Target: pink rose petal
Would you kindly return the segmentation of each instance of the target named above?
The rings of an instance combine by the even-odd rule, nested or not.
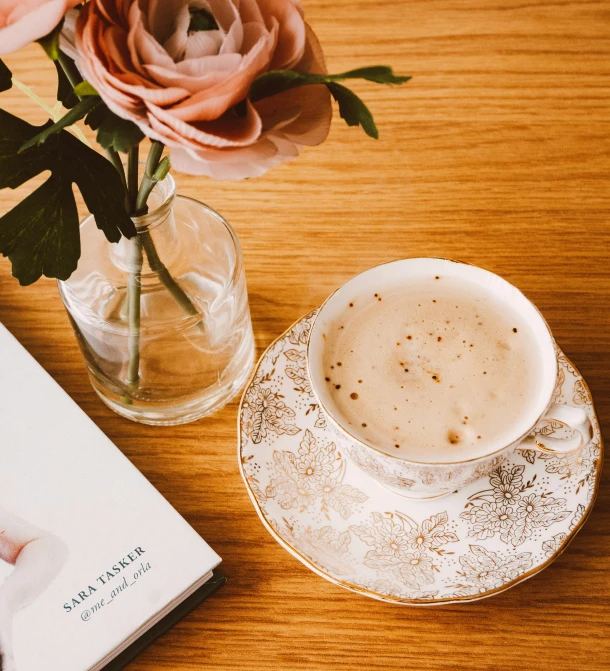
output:
[[[51,32],[61,20],[67,10],[78,4],[79,0],[30,0],[26,2],[18,2],[14,0],[0,0],[0,56],[17,50],[33,41],[37,40]]]
[[[179,169],[220,179],[238,179],[260,175],[273,166],[298,156],[303,146],[321,143],[328,134],[332,109],[329,91],[324,85],[297,88],[252,104],[246,97],[257,75],[270,69],[293,68],[299,71],[326,72],[323,55],[314,34],[304,21],[300,3],[290,0],[96,0],[90,0],[81,11],[76,26],[77,65],[114,113],[135,123],[151,138],[161,141],[171,148],[174,165]],[[206,8],[213,14],[219,29],[188,33],[191,20],[188,6]],[[64,41],[70,45],[69,26]]]

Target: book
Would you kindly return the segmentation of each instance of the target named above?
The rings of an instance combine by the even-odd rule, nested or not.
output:
[[[225,582],[217,567],[221,559],[0,323],[0,671],[115,671],[124,667],[140,650]]]

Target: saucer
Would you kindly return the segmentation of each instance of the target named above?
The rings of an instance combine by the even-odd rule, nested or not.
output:
[[[341,440],[327,427],[325,417],[312,390],[307,372],[305,351],[315,311],[302,318],[268,348],[259,361],[243,395],[238,416],[240,470],[256,510],[268,531],[281,545],[314,572],[337,585],[375,599],[402,604],[427,605],[477,600],[504,591],[543,570],[563,551],[585,521],[592,508],[598,487],[602,464],[602,443],[599,425],[588,386],[571,362],[558,350],[558,379],[553,401],[584,406],[594,427],[591,444],[564,456],[520,448],[492,473],[441,499],[410,500],[387,489],[358,469],[343,453]],[[564,425],[546,420],[534,432],[561,438]]]

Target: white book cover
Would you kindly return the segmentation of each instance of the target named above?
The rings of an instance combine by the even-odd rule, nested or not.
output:
[[[99,669],[207,580],[221,559],[79,408],[0,323],[0,668],[4,671],[84,671]]]

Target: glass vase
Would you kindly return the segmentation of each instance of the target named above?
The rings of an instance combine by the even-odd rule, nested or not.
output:
[[[254,360],[254,345],[241,249],[235,232],[221,216],[201,202],[176,195],[174,179],[169,175],[150,193],[148,214],[133,218],[138,235],[130,240],[123,237],[119,243],[109,243],[97,228],[93,216],[88,216],[81,224],[82,255],[77,269],[67,281],[59,282],[59,290],[81,348],[94,389],[105,403],[117,413],[132,420],[152,425],[169,425],[189,422],[213,412],[233,397],[246,381]]]

